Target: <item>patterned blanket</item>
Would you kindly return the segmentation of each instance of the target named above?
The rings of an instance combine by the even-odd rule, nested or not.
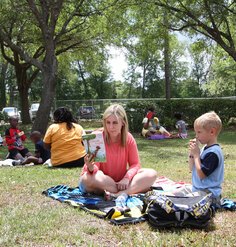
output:
[[[61,202],[67,203],[74,207],[80,208],[100,218],[107,219],[110,223],[118,225],[127,224],[132,224],[142,222],[146,220],[146,213],[143,207],[143,202],[144,194],[141,194],[130,196],[126,199],[126,203],[125,208],[118,208],[116,204],[115,200],[107,201],[101,196],[93,195],[95,194],[83,193],[78,187],[74,188],[64,185],[57,185],[46,190],[42,192],[45,195]],[[165,177],[159,177],[153,185],[153,189],[157,190],[161,193],[170,192],[182,187],[187,184],[182,182],[177,183]]]
[[[103,196],[99,196],[92,194],[86,193],[82,193],[78,187],[74,188],[71,188],[65,185],[57,185],[46,190],[42,192],[45,195],[61,202],[67,203],[72,206],[80,208],[100,218],[107,219],[111,223],[116,225],[131,224],[142,222],[146,220],[145,215],[142,211],[141,205],[143,204],[141,199],[140,199],[142,195],[129,196],[126,201],[127,207],[121,209],[116,206],[115,200],[109,201],[104,200]]]

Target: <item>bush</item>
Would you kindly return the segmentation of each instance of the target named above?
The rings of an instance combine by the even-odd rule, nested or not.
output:
[[[211,111],[215,111],[220,117],[222,121],[223,125],[227,125],[230,117],[235,117],[236,101],[228,99],[184,99],[172,100],[156,100],[138,101],[138,100],[127,103],[126,108],[127,113],[129,121],[130,129],[133,132],[140,132],[142,128],[142,120],[146,114],[147,110],[150,106],[154,106],[156,110],[159,119],[162,126],[164,126],[168,129],[173,129],[176,121],[174,117],[175,112],[180,112],[183,114],[183,118],[190,127],[192,127],[195,119],[201,115],[207,112]]]
[[[8,120],[8,116],[6,112],[1,112],[0,110],[0,123],[2,121],[7,122]]]

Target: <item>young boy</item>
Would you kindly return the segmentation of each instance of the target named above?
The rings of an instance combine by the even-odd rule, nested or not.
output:
[[[17,128],[18,124],[18,118],[14,117],[11,117],[9,118],[10,128],[5,131],[5,137],[6,143],[8,147],[9,154],[8,158],[16,160],[20,160],[23,161],[25,157],[32,155],[27,148],[24,147],[23,143],[26,139],[26,134],[25,136],[24,132]]]
[[[32,155],[23,160],[16,160],[12,163],[14,166],[19,165],[25,165],[30,163],[34,163],[35,165],[42,164],[49,159],[50,159],[50,151],[45,149],[41,137],[41,133],[38,131],[33,131],[30,136],[31,141],[35,144],[35,154],[34,156]]]
[[[196,135],[196,139],[190,140],[189,147],[189,166],[192,173],[192,191],[203,191],[212,193],[212,197],[213,201],[212,204],[219,208],[220,203],[222,188],[222,184],[224,177],[224,160],[223,153],[220,146],[217,142],[217,138],[221,130],[222,126],[221,120],[218,115],[214,112],[209,112],[202,115],[194,121],[194,128]],[[199,147],[199,143],[206,145],[200,151]]]
[[[35,144],[35,157],[39,159],[38,162],[38,164],[42,164],[46,162],[50,157],[51,156],[50,151],[44,148],[44,145],[41,134],[39,131],[33,131],[30,136],[31,141]]]

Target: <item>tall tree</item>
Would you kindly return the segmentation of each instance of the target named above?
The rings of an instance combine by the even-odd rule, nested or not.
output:
[[[4,107],[6,106],[6,78],[8,63],[4,62],[6,63],[2,62],[4,63],[0,63],[0,110]]]
[[[165,90],[166,98],[168,101],[171,97],[171,71],[170,58],[171,54],[170,47],[170,36],[168,26],[169,26],[169,22],[167,13],[165,11],[163,20],[165,25],[164,28],[164,36],[163,34],[164,42],[164,56],[165,80]]]
[[[29,112],[29,102],[28,95],[31,84],[36,77],[39,71],[39,69],[35,69],[31,74],[32,66],[30,63],[21,62],[18,52],[14,51],[13,50],[12,57],[6,54],[4,42],[1,42],[2,53],[5,60],[13,66],[14,66],[17,85],[19,93],[20,99],[21,113],[22,121],[25,125],[31,122]],[[36,58],[36,53],[35,56]]]
[[[3,23],[0,24],[0,39],[13,51],[17,52],[22,60],[34,66],[42,72],[43,87],[42,91],[41,102],[37,115],[36,120],[33,125],[33,130],[38,130],[44,133],[47,127],[48,121],[47,116],[49,116],[50,110],[55,96],[56,82],[56,78],[58,67],[58,61],[57,56],[67,51],[80,48],[84,49],[90,46],[95,46],[99,44],[101,35],[103,28],[102,24],[99,24],[99,19],[103,20],[102,13],[118,2],[118,0],[94,1],[75,0],[71,1],[59,0],[42,1],[32,0],[25,0],[17,5],[9,1],[10,8],[20,13],[24,14],[24,20],[30,20],[31,24],[34,28],[34,33],[26,33],[22,34],[29,41],[36,43],[37,47],[35,50],[43,49],[43,54],[39,57],[34,57],[33,52],[22,45],[14,42],[14,34],[10,38],[6,33]]]
[[[232,58],[228,56],[226,56],[224,51],[220,48],[218,47],[214,49],[214,51],[212,55],[212,62],[208,75],[207,80],[203,85],[203,89],[207,97],[208,96],[232,96],[236,95],[236,64]]]
[[[236,12],[236,2],[229,0],[203,0],[195,1],[181,0],[177,1],[173,0],[169,1],[163,0],[154,1],[150,0],[152,1],[147,1],[151,4],[155,4],[164,10],[169,12],[172,19],[168,27],[174,30],[183,31],[183,30],[187,31],[191,34],[196,33],[201,34],[213,40],[230,56],[236,61],[236,44],[235,46],[236,38],[235,28]]]

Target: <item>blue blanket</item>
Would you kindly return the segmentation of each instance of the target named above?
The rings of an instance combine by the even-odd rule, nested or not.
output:
[[[70,204],[71,206],[78,207],[100,218],[106,219],[111,223],[116,225],[131,224],[142,222],[146,220],[145,214],[142,210],[142,195],[134,196],[129,196],[126,201],[126,204],[124,208],[118,208],[115,200],[109,201],[105,201],[103,197],[92,194],[87,193],[83,193],[78,187],[74,188],[64,185],[58,185],[43,191],[43,194],[53,199],[55,199],[61,202]]]

